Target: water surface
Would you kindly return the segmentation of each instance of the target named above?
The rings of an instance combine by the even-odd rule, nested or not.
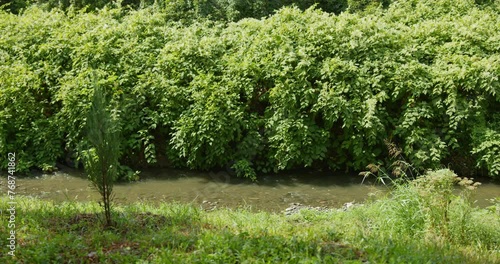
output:
[[[262,210],[275,212],[282,211],[292,203],[297,203],[314,206],[339,207],[348,202],[362,202],[387,191],[387,187],[370,184],[360,184],[363,177],[333,174],[328,172],[297,172],[284,175],[265,176],[255,182],[231,176],[225,172],[207,173],[177,170],[162,170],[147,170],[141,174],[142,180],[138,182],[117,184],[114,188],[116,202],[124,204],[140,201],[146,201],[155,203],[175,201],[198,204],[204,207],[245,207],[254,210]],[[17,178],[17,193],[57,201],[85,201],[98,200],[99,196],[89,183],[82,171],[66,168],[51,175],[41,175],[37,177]],[[500,185],[483,181],[475,196],[477,206],[489,206],[488,199],[500,196]],[[5,186],[2,186],[2,193],[6,193]]]

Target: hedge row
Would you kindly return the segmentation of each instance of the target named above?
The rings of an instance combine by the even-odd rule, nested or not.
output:
[[[4,0],[0,0],[0,6],[4,6],[5,10],[16,14],[21,13],[31,5],[35,4],[44,9],[49,11],[54,8],[58,8],[62,10],[67,10],[71,8],[79,10],[93,11],[102,8],[106,6],[111,7],[119,5],[129,9],[137,9],[152,6],[163,9],[170,13],[171,18],[180,19],[189,19],[207,17],[217,20],[234,21],[244,18],[259,18],[267,16],[284,6],[294,5],[303,10],[304,10],[314,5],[326,12],[337,13],[347,10],[349,6],[353,11],[362,10],[370,5],[379,5],[383,0],[273,0],[255,0],[251,1],[243,0],[124,0],[120,2],[111,0]]]
[[[92,77],[94,72],[113,99],[111,107],[121,118],[122,152],[121,163],[128,165],[152,165],[158,162],[193,169],[209,169],[232,165],[240,176],[254,177],[256,172],[276,171],[309,166],[326,166],[333,169],[363,169],[368,163],[383,163],[387,156],[384,138],[399,144],[406,158],[418,168],[432,168],[445,165],[470,170],[484,170],[494,177],[500,176],[500,27],[499,4],[478,7],[473,0],[409,0],[395,3],[384,10],[377,9],[365,15],[346,13],[335,15],[312,9],[285,8],[265,20],[244,19],[236,23],[195,22],[188,26],[169,20],[169,14],[148,8],[132,11],[105,8],[95,13],[47,11],[34,7],[19,15],[0,12],[0,156],[16,150],[21,171],[34,166],[49,170],[69,153],[77,154],[87,146],[83,129],[93,92]]]

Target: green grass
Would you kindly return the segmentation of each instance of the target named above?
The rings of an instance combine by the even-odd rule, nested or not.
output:
[[[437,191],[424,193],[420,184],[408,184],[397,187],[390,195],[345,212],[334,210],[327,212],[304,210],[291,216],[264,212],[254,213],[246,209],[222,209],[206,212],[193,205],[173,203],[158,205],[139,203],[132,205],[115,207],[113,213],[115,227],[106,229],[101,221],[102,213],[98,203],[59,203],[18,196],[16,218],[17,249],[15,257],[7,256],[7,222],[9,214],[3,209],[8,207],[6,196],[0,197],[0,207],[3,211],[0,226],[0,263],[367,263],[465,263],[500,263],[500,216],[498,210],[475,208],[468,201],[468,195],[450,195],[446,208],[434,208],[432,203],[443,199],[443,192]]]

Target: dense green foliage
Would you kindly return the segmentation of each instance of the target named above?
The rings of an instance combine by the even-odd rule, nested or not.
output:
[[[34,166],[49,169],[67,153],[81,153],[86,143],[83,132],[92,93],[91,72],[96,71],[113,104],[119,104],[122,115],[122,164],[141,165],[160,163],[195,169],[209,169],[231,165],[243,176],[255,177],[255,172],[274,171],[307,166],[327,166],[333,169],[362,169],[369,163],[381,164],[387,155],[383,139],[390,139],[402,148],[404,157],[418,168],[448,166],[463,171],[484,170],[492,176],[500,176],[500,106],[500,19],[498,2],[480,6],[471,0],[407,1],[394,2],[385,9],[371,9],[364,14],[347,12],[336,15],[313,9],[286,8],[265,19],[244,19],[236,23],[196,20],[187,25],[172,19],[172,14],[153,7],[132,11],[116,8],[90,13],[29,8],[21,15],[0,12],[0,155],[14,150],[20,157],[19,170]]]
[[[464,189],[457,195],[453,195],[453,183],[459,179],[449,171],[444,170],[431,173],[410,184],[398,185],[391,195],[346,211],[334,209],[326,212],[303,210],[291,216],[280,215],[263,212],[254,213],[239,209],[219,209],[209,212],[202,211],[193,205],[170,204],[164,203],[155,206],[142,203],[116,207],[113,216],[117,223],[114,230],[106,229],[96,223],[98,207],[95,203],[66,202],[61,204],[23,197],[17,197],[18,206],[16,211],[22,216],[16,231],[17,243],[16,256],[0,255],[1,263],[267,263],[479,263],[498,263],[500,259],[500,202],[486,210],[472,206],[473,190]],[[3,216],[0,220],[0,236],[7,237],[7,219]],[[6,197],[0,197],[0,208],[7,208],[10,200]],[[461,184],[469,188],[475,185],[462,178]],[[1,239],[0,246],[4,251],[9,240]]]
[[[142,8],[152,6],[169,14],[169,18],[177,20],[188,20],[204,18],[225,21],[235,21],[245,18],[261,18],[272,14],[281,7],[293,5],[303,10],[315,5],[319,8],[326,12],[339,13],[346,10],[348,7],[353,10],[362,10],[371,3],[379,4],[379,0],[302,0],[256,0],[252,1],[240,0],[125,0],[121,1],[101,0],[96,1],[94,0],[0,0],[0,6],[5,5],[4,9],[14,13],[20,13],[32,4],[35,4],[47,10],[58,8],[62,10],[77,9],[83,9],[90,11],[103,8],[105,6],[111,7],[120,6],[132,9]]]

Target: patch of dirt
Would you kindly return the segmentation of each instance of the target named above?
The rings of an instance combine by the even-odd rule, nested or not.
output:
[[[327,241],[329,242],[324,242],[320,244],[322,253],[325,254],[331,254],[340,255],[348,258],[361,260],[365,263],[365,253],[361,250],[355,248],[349,245],[338,242],[332,241]]]
[[[152,225],[153,226],[157,228],[161,226],[166,224],[168,220],[167,217],[166,217],[162,215],[158,215],[149,212],[145,213],[134,214],[135,219],[140,226]]]
[[[71,225],[85,223],[94,223],[99,220],[98,217],[98,215],[94,214],[85,213],[83,214],[78,214],[74,216],[69,220],[68,224]]]
[[[105,255],[115,254],[118,253],[121,255],[133,255],[141,252],[140,246],[138,242],[122,241],[124,242],[113,242],[108,246],[103,248],[102,251]],[[88,263],[102,263],[102,259],[101,259],[96,251],[91,251],[84,257],[85,261],[83,262]]]
[[[128,253],[132,252],[137,251],[139,250],[140,246],[138,242],[133,242],[125,241],[123,242],[113,242],[107,247],[103,248],[103,251],[106,255],[118,252],[127,254]]]

